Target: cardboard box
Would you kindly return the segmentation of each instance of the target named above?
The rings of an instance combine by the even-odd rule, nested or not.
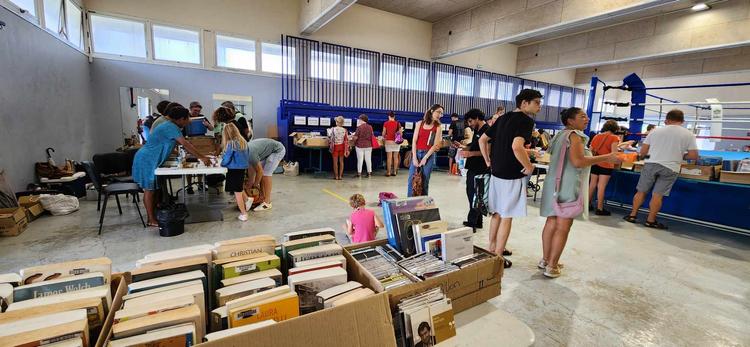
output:
[[[302,139],[301,144],[307,147],[313,147],[328,148],[329,146],[329,139],[326,137],[321,137],[317,136],[315,137],[307,137]]]
[[[721,170],[721,165],[713,166],[702,166],[691,164],[682,164],[679,177],[700,180],[708,181],[719,177]]]
[[[41,203],[37,203],[28,207],[24,207],[28,222],[30,222],[36,220],[39,216],[45,212],[44,208],[42,207]]]
[[[39,201],[40,196],[38,195],[29,195],[27,196],[21,196],[18,200],[19,205],[23,207],[27,208],[40,203],[40,199]]]
[[[460,270],[426,280],[394,288],[387,291],[391,308],[395,308],[401,299],[437,287],[441,287],[444,293],[454,301],[454,311],[457,313],[482,303],[500,294],[501,290],[501,278],[503,274],[503,260],[496,255],[488,259],[466,267]],[[344,254],[347,259],[347,270],[351,278],[364,284],[378,292],[385,292],[383,286],[363,267],[350,255],[349,250],[370,246],[383,245],[388,240],[377,240],[371,242],[347,246]],[[474,246],[475,252],[489,252],[481,248]]]
[[[743,184],[750,184],[750,172],[723,171],[722,170],[720,177],[720,182],[732,183]]]
[[[0,236],[16,236],[22,233],[26,228],[28,224],[28,221],[24,207],[16,207],[14,208],[6,208],[0,209]]]
[[[99,336],[96,341],[95,347],[102,347],[109,343],[112,335],[112,329],[115,313],[118,310],[122,307],[123,302],[123,298],[127,293],[127,287],[130,282],[131,284],[132,279],[129,272],[123,273],[113,273],[110,284],[112,299],[112,304],[103,325]]]
[[[337,307],[315,312],[280,322],[276,324],[218,340],[204,343],[199,345],[204,347],[247,346],[296,346],[317,347],[340,346],[370,346],[374,347],[389,346],[396,346],[395,336],[391,313],[386,292],[354,302]]]
[[[186,138],[196,149],[200,154],[205,155],[221,153],[219,147],[214,137],[204,136],[193,136]]]

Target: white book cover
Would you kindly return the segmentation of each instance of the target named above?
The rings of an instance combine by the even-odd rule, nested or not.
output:
[[[442,248],[442,257],[444,262],[452,262],[453,260],[473,254],[473,232],[472,228],[465,227],[463,228],[455,229],[442,234],[441,240]]]
[[[316,311],[317,298],[317,294],[324,290],[343,284],[347,282],[347,271],[338,267],[325,269],[312,271],[290,276],[288,278],[288,284],[291,289],[297,292],[299,296],[300,315]]]

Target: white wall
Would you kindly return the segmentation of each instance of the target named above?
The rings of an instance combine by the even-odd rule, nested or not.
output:
[[[516,63],[518,46],[511,44],[501,44],[480,49],[460,54],[437,60],[439,62],[492,72],[509,75],[515,75],[516,71]]]
[[[547,72],[521,75],[519,77],[527,79],[557,84],[565,86],[574,86],[575,82],[576,69],[568,69],[566,70],[559,70]]]

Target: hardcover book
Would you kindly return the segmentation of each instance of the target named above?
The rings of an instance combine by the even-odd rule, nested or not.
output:
[[[20,270],[22,284],[32,284],[30,283],[45,281],[63,277],[68,277],[93,272],[99,272],[103,274],[105,279],[105,283],[109,283],[111,276],[111,259],[104,257],[100,258],[88,259],[59,263],[31,267]]]
[[[299,301],[296,293],[292,292],[291,292],[262,301],[256,302],[247,306],[237,308],[229,310],[228,314],[229,320],[229,327],[234,328],[270,319],[278,322],[299,316]]]
[[[312,271],[290,276],[288,278],[288,286],[299,295],[299,308],[300,314],[304,314],[316,311],[317,301],[317,294],[322,291],[347,282],[347,271],[339,267],[325,269]]]
[[[187,323],[148,332],[144,334],[134,336],[110,341],[109,347],[129,347],[133,346],[164,347],[189,347],[199,343],[196,339],[196,332],[193,324]]]
[[[465,227],[463,228],[455,229],[442,234],[441,238],[442,256],[443,261],[448,262],[452,262],[457,259],[465,257],[473,254],[473,229]]]
[[[275,255],[269,255],[267,256],[254,258],[241,261],[224,264],[222,266],[223,279],[232,278],[250,273],[263,271],[273,269],[280,269],[280,259]]]
[[[24,285],[15,288],[13,292],[13,301],[18,302],[48,296],[83,290],[105,285],[106,282],[103,274],[99,272],[93,272],[75,276],[67,277]]]

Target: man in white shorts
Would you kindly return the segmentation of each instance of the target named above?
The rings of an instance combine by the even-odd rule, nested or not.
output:
[[[254,187],[261,189],[263,196],[263,202],[252,211],[264,211],[272,208],[271,200],[272,176],[274,172],[285,155],[285,148],[280,142],[270,139],[263,138],[248,141],[248,149],[250,153],[249,160],[249,167],[254,169]]]
[[[644,225],[651,228],[662,229],[667,229],[667,226],[655,220],[661,208],[664,196],[669,196],[672,187],[678,177],[683,159],[698,160],[698,150],[695,137],[691,132],[682,126],[684,122],[684,115],[682,111],[676,109],[668,112],[665,121],[666,126],[654,129],[649,133],[641,146],[640,158],[648,157],[643,168],[636,188],[637,192],[634,197],[631,213],[623,218],[628,222],[636,223],[637,212],[644,202],[648,192],[652,191],[649,206],[649,214]]]
[[[534,168],[524,144],[530,143],[535,123],[531,117],[540,111],[542,95],[538,90],[524,89],[516,97],[517,110],[506,114],[496,120],[492,126],[480,137],[480,150],[487,166],[491,168],[491,173],[489,193],[489,211],[492,215],[490,227],[490,250],[498,254],[503,254],[511,230],[512,218],[517,217],[523,217],[527,215],[526,202],[526,192],[527,176],[532,174]],[[506,259],[504,265],[507,269],[513,263]]]

